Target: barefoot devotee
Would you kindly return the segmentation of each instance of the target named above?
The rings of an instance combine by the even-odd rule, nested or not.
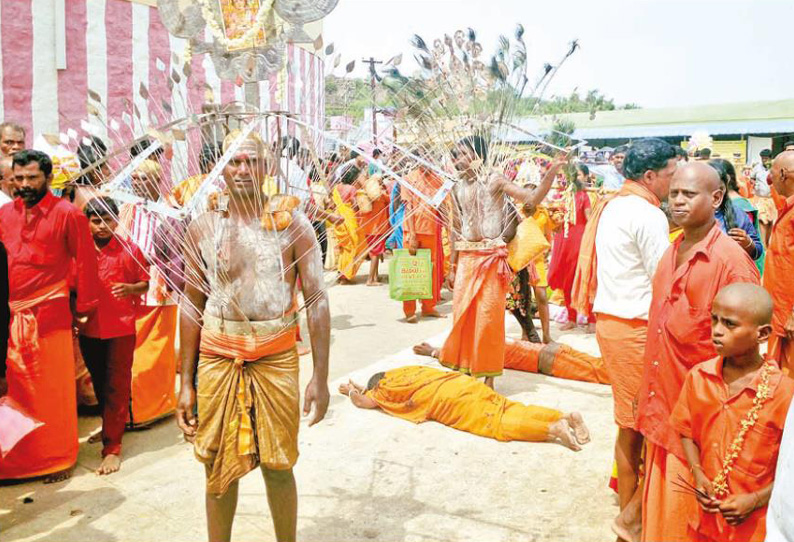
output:
[[[790,372],[794,366],[794,289],[791,282],[794,272],[794,151],[785,151],[777,156],[772,165],[770,173],[773,186],[778,196],[778,217],[772,229],[765,264],[764,285],[773,297],[775,307],[772,323],[773,332],[769,340],[769,352],[785,372]]]
[[[615,448],[620,513],[614,527],[621,538],[628,540],[639,532],[641,495],[638,491],[643,440],[635,425],[634,401],[640,386],[648,327],[648,315],[652,294],[652,279],[658,263],[665,251],[669,247],[667,218],[659,206],[667,198],[670,181],[676,169],[676,155],[672,146],[659,139],[638,140],[627,150],[622,165],[626,179],[617,193],[607,197],[597,204],[584,232],[573,290],[573,304],[579,312],[596,314],[596,338],[609,374],[613,394],[614,418],[618,431]]]
[[[724,195],[718,172],[704,162],[695,162],[679,165],[671,181],[668,201],[673,220],[683,228],[683,233],[665,252],[657,266],[652,285],[653,296],[650,307],[643,376],[639,387],[636,426],[646,439],[645,472],[642,503],[642,540],[652,542],[674,542],[688,540],[686,523],[669,520],[674,517],[688,517],[695,512],[696,502],[692,495],[677,492],[676,480],[679,475],[687,476],[689,472],[679,434],[671,424],[670,417],[689,369],[716,356],[715,347],[711,339],[711,308],[713,299],[724,286],[735,282],[759,283],[758,270],[746,252],[720,229],[714,214]]]
[[[712,337],[718,356],[696,366],[688,373],[670,420],[679,434],[692,477],[691,483],[700,493],[696,495],[700,507],[695,513],[682,519],[688,523],[690,539],[694,542],[765,541],[767,508],[774,483],[775,469],[786,417],[794,392],[794,380],[783,375],[775,361],[759,351],[770,335],[773,306],[771,296],[759,285],[734,283],[720,290],[712,305]]]
[[[52,162],[46,154],[33,150],[23,150],[14,154],[13,167],[17,188],[17,198],[0,209],[0,239],[8,252],[9,299],[11,318],[6,375],[8,397],[20,405],[28,415],[43,424],[22,439],[6,456],[0,456],[0,480],[48,476],[47,481],[57,481],[68,477],[77,460],[78,435],[72,326],[73,315],[70,309],[69,272],[74,260],[75,315],[83,321],[98,303],[96,253],[86,217],[71,202],[55,197],[49,190],[52,174]]]
[[[556,170],[550,171],[537,190],[526,189],[509,182],[503,175],[491,173],[488,166],[487,143],[481,136],[470,136],[458,142],[453,149],[454,166],[460,178],[452,192],[455,205],[453,246],[448,283],[454,285],[452,329],[439,354],[439,360],[442,365],[475,377],[485,377],[486,385],[493,387],[495,377],[502,374],[504,365],[506,296],[513,274],[507,262],[506,244],[515,236],[517,224],[517,211],[508,200],[508,195],[523,203],[536,205],[542,200],[549,188]]]
[[[99,436],[102,442],[102,462],[96,471],[100,476],[119,471],[121,464],[122,439],[129,415],[132,368],[136,341],[135,320],[137,308],[148,288],[148,264],[140,250],[136,245],[116,235],[118,208],[112,199],[106,197],[89,200],[83,208],[96,248],[99,284],[99,303],[84,325],[78,328],[80,349],[91,378],[102,416],[102,424]]]
[[[603,384],[609,384],[609,378],[602,359],[576,350],[569,346],[559,343],[536,343],[524,340],[505,339],[505,347],[504,368],[526,372],[542,374],[564,379]],[[438,359],[440,350],[427,343],[421,343],[413,348],[414,354],[432,357]]]
[[[557,410],[524,404],[507,399],[483,383],[462,373],[422,366],[406,366],[372,375],[365,389],[351,382],[340,385],[339,392],[348,395],[355,406],[366,409],[380,409],[389,414],[416,423],[434,421],[462,431],[501,441],[557,442],[577,452],[590,440],[589,433],[579,413],[565,414]]]
[[[355,199],[357,190],[354,183],[360,174],[360,169],[352,164],[340,166],[340,169],[346,168],[340,175],[338,180],[333,187],[331,198],[335,208],[335,214],[343,218],[333,226],[334,238],[336,243],[338,278],[340,284],[349,284],[354,280],[362,261],[361,257],[366,250],[366,240],[361,233],[357,216]]]
[[[186,284],[180,316],[181,386],[176,419],[186,438],[194,442],[196,457],[206,468],[206,511],[210,541],[229,541],[236,508],[239,478],[261,465],[277,541],[295,541],[297,517],[297,491],[292,469],[298,458],[298,428],[300,417],[298,359],[296,343],[298,283],[306,305],[314,370],[305,392],[303,412],[307,416],[313,409],[310,426],[324,419],[329,399],[327,383],[330,324],[328,297],[323,285],[321,254],[311,223],[303,213],[290,207],[290,197],[281,196],[289,220],[268,220],[265,204],[276,206],[276,196],[266,203],[260,189],[267,167],[264,142],[253,134],[242,143],[222,171],[229,199],[228,212],[207,212],[190,224],[185,246]],[[240,133],[233,131],[224,143],[224,153]],[[194,388],[194,376],[198,368],[198,385]],[[193,413],[198,400],[198,417]]]
[[[441,316],[435,306],[441,298],[441,292],[444,282],[444,253],[442,243],[442,230],[445,223],[449,224],[449,215],[447,211],[448,199],[437,208],[433,207],[404,185],[400,185],[395,194],[393,206],[398,209],[404,203],[403,220],[403,245],[414,255],[419,248],[429,250],[432,264],[432,298],[420,300],[422,317],[436,318]],[[405,176],[405,182],[429,199],[443,186],[443,179],[422,165],[419,165]],[[417,300],[403,301],[403,312],[408,323],[415,323],[419,321],[417,313]]]

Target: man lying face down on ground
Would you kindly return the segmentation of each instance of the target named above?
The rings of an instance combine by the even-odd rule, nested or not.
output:
[[[577,451],[590,440],[589,433],[579,413],[565,414],[559,411],[542,407],[523,404],[509,400],[469,375],[421,366],[407,366],[374,374],[364,389],[352,382],[340,385],[339,392],[350,397],[353,404],[360,408],[371,409],[379,408],[392,415],[417,423],[430,420],[477,435],[504,441],[555,442]]]

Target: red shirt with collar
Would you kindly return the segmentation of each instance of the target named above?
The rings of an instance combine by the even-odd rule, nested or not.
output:
[[[764,286],[773,298],[774,306],[772,323],[774,335],[785,336],[785,323],[794,309],[794,285],[791,280],[794,275],[794,195],[780,202],[778,210],[778,218],[773,228],[766,256],[763,282]]]
[[[26,208],[22,199],[16,198],[13,203],[0,207],[0,240],[5,246],[8,254],[9,282],[9,300],[13,301],[29,299],[36,293],[61,281],[67,281],[74,260],[74,286],[77,292],[76,310],[81,313],[89,313],[98,304],[98,289],[96,253],[86,217],[72,203],[54,196],[49,190],[42,199],[30,209]],[[39,335],[44,335],[50,331],[72,327],[72,318],[68,298],[57,298],[40,304],[33,309],[37,319]]]
[[[135,334],[135,322],[137,309],[141,302],[142,296],[131,296],[116,298],[111,291],[114,284],[118,283],[131,284],[149,280],[148,264],[141,251],[134,243],[113,236],[106,246],[97,249],[98,271],[100,284],[99,291],[99,305],[89,318],[81,334],[93,338],[106,339]]]
[[[693,366],[717,356],[711,338],[711,304],[717,293],[726,285],[738,282],[759,283],[759,273],[753,262],[739,244],[721,231],[716,222],[706,237],[693,247],[688,260],[676,268],[676,258],[684,236],[679,237],[664,254],[658,265],[652,284],[653,294],[649,315],[648,336],[644,359],[644,372],[638,396],[637,429],[649,440],[686,461],[678,433],[669,422],[670,414],[677,400],[686,375]]]
[[[722,464],[754,401],[760,381],[760,368],[755,374],[751,382],[733,396],[723,378],[723,358],[718,357],[694,367],[687,376],[670,420],[672,425],[682,437],[690,438],[698,445],[703,472],[712,481],[722,469]],[[755,424],[747,433],[741,450],[728,476],[728,493],[734,495],[761,490],[773,482],[783,429],[790,403],[794,394],[794,380],[785,377],[773,361],[773,366],[768,383],[771,395],[764,401]],[[754,511],[741,525],[730,527],[721,514],[710,514],[699,508],[698,516],[689,518],[689,523],[695,531],[712,539],[728,542],[735,541],[764,540],[767,506]]]

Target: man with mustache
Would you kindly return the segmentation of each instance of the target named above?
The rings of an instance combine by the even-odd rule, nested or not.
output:
[[[672,219],[683,229],[683,233],[663,255],[657,266],[653,281],[643,375],[638,394],[636,426],[646,440],[645,472],[642,505],[642,540],[652,542],[675,542],[688,540],[687,519],[695,512],[697,504],[692,495],[678,492],[675,484],[679,475],[688,478],[690,474],[680,439],[670,420],[671,413],[681,391],[686,375],[693,366],[717,356],[711,337],[711,305],[718,292],[730,283],[759,283],[758,270],[745,251],[721,230],[714,214],[725,195],[718,173],[706,163],[695,162],[680,165],[671,181],[668,200]]]
[[[53,195],[49,190],[52,174],[52,162],[46,154],[36,150],[22,150],[13,155],[13,169],[18,189],[16,201],[0,208],[0,239],[8,251],[10,306],[12,314],[7,373],[8,396],[15,401],[33,418],[43,423],[0,460],[0,479],[15,479],[48,475],[47,481],[57,481],[68,478],[77,458],[78,443],[72,331],[73,319],[70,309],[70,292],[67,283],[71,261],[75,260],[76,312],[81,318],[92,311],[98,303],[96,255],[86,217],[72,204]]]
[[[303,414],[308,415],[314,409],[309,425],[322,421],[330,401],[327,380],[330,333],[330,317],[320,249],[311,223],[303,213],[294,209],[296,202],[282,207],[277,196],[269,199],[261,190],[268,168],[265,146],[259,137],[252,135],[243,140],[223,170],[228,200],[225,211],[210,211],[198,217],[190,224],[185,244],[186,282],[180,321],[181,388],[176,421],[188,439],[194,441],[196,457],[207,467],[206,507],[210,541],[229,540],[236,507],[239,478],[260,465],[264,477],[277,541],[296,540],[297,492],[292,469],[298,458],[297,438],[299,421],[298,356],[296,347],[298,282],[305,301],[315,371],[305,391]],[[233,131],[224,142],[224,154],[241,134]],[[198,367],[198,391],[194,386],[194,376]],[[198,421],[193,411],[198,396]]]

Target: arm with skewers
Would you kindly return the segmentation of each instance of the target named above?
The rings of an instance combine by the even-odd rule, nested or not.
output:
[[[518,202],[534,207],[541,203],[548,193],[560,169],[568,162],[570,154],[568,153],[564,154],[560,153],[555,159],[536,189],[522,187],[502,176],[494,181],[493,188],[501,191]]]

